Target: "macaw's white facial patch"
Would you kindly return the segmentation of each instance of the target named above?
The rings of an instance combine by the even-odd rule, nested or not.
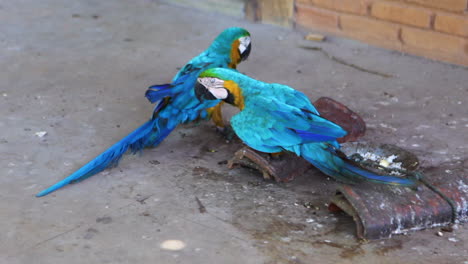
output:
[[[210,88],[224,88],[224,80],[212,77],[203,77],[197,79],[199,83],[203,84],[207,89]]]
[[[202,78],[198,78],[198,82],[204,86],[215,98],[220,99],[226,99],[228,96],[228,92],[226,88],[224,86],[224,80],[218,79],[219,78],[208,77],[204,77]]]
[[[228,96],[228,91],[224,88],[208,88],[208,89],[213,96],[218,99],[220,99],[222,100],[227,98]]]
[[[240,42],[239,46],[239,50],[242,55],[246,50],[247,48],[250,44],[251,40],[249,36],[247,36],[239,38],[239,42]]]

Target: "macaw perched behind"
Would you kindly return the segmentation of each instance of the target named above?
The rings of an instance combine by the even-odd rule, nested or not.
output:
[[[153,103],[158,102],[153,112],[152,118],[134,131],[68,177],[37,194],[37,198],[46,195],[66,185],[83,180],[107,168],[115,166],[125,152],[129,149],[133,154],[147,147],[155,147],[173,131],[177,125],[199,119],[212,118],[218,126],[223,126],[221,112],[218,105],[222,100],[199,101],[195,93],[194,86],[199,74],[206,69],[217,67],[229,67],[235,69],[238,64],[249,56],[251,48],[250,32],[242,28],[232,27],[223,31],[204,52],[190,60],[176,75],[170,84],[156,85],[149,88],[146,93],[146,97]]]
[[[187,101],[196,102],[193,89],[197,76],[206,69],[218,67],[236,69],[238,64],[242,61],[247,59],[250,54],[251,48],[251,42],[250,33],[246,30],[242,28],[233,27],[225,30],[215,39],[209,48],[188,62],[174,77],[170,84],[154,85],[149,87],[145,95],[150,102],[154,103],[158,102],[164,104],[164,102],[160,102],[161,99],[171,100],[171,104],[180,105],[178,104],[186,105]],[[202,111],[200,114],[203,119],[206,116],[210,117],[219,128],[224,127],[221,111],[221,106],[223,102],[221,102],[215,106]],[[188,115],[188,121],[194,120],[193,116],[198,117],[198,113],[192,112]]]
[[[195,87],[197,95],[201,100],[222,100],[239,108],[240,112],[232,117],[230,121],[232,128],[239,138],[250,147],[261,152],[272,153],[278,153],[286,150],[292,152],[304,158],[324,173],[339,181],[347,183],[355,183],[364,181],[407,186],[411,186],[416,183],[408,179],[396,177],[378,175],[357,166],[351,161],[339,150],[340,146],[336,139],[346,135],[346,131],[330,121],[321,117],[316,109],[304,94],[285,85],[265,83],[228,69],[214,68],[205,71],[201,74]]]

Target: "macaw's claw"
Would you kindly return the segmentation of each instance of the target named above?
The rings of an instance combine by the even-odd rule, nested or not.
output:
[[[270,154],[259,152],[248,147],[243,147],[235,153],[233,158],[228,161],[228,168],[232,168],[237,165],[254,169],[260,171],[265,179],[274,179],[278,182],[287,182],[306,172],[312,165],[305,160],[291,153],[282,153],[279,158],[272,158]]]
[[[234,140],[235,135],[236,135],[234,131],[230,125],[225,125],[227,126],[221,127],[217,126],[216,128],[217,132],[221,134],[227,141],[232,141],[233,138]]]
[[[364,136],[366,129],[366,125],[362,118],[357,114],[341,103],[327,97],[321,97],[313,103],[319,112],[321,116],[329,120],[342,127],[349,134],[336,140],[340,143],[357,141],[360,137]]]

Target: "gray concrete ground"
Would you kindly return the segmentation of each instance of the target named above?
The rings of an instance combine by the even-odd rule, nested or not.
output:
[[[305,43],[321,47],[332,55],[365,68],[392,75],[390,79],[364,72],[331,60],[321,52],[299,48],[303,43],[301,33],[265,25],[253,24],[219,15],[177,7],[157,1],[98,1],[18,0],[0,2],[1,114],[0,157],[0,263],[404,263],[468,263],[468,228],[464,226],[439,238],[435,229],[395,237],[389,240],[364,243],[355,240],[352,220],[341,214],[329,214],[324,203],[333,194],[336,183],[314,170],[293,182],[282,184],[262,180],[258,173],[240,168],[229,171],[220,161],[228,159],[239,146],[238,142],[226,143],[209,123],[180,127],[161,145],[138,156],[127,156],[118,167],[40,199],[34,197],[35,193],[69,174],[146,120],[152,108],[143,95],[147,85],[169,81],[177,68],[205,48],[218,33],[228,26],[243,26],[252,32],[254,46],[250,59],[240,66],[240,70],[262,80],[287,84],[303,91],[314,100],[322,96],[330,96],[345,103],[364,117],[370,128],[364,140],[397,144],[419,154],[424,166],[438,166],[445,163],[456,163],[467,168],[468,126],[468,69],[371,47],[352,41],[334,38],[324,43]],[[186,247],[176,252],[162,248],[165,240],[181,240]],[[41,131],[48,132],[42,139],[34,134]],[[303,203],[312,203],[312,208],[303,207]],[[201,211],[197,198],[206,210]]]

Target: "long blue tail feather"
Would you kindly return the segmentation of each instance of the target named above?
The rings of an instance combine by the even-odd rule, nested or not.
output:
[[[359,176],[364,178],[364,180],[378,183],[394,185],[409,186],[414,186],[416,183],[410,179],[391,176],[382,175],[378,175],[366,170],[353,165],[345,161],[342,169],[342,173],[352,176]]]
[[[302,146],[300,155],[307,160],[324,173],[334,178],[339,181],[350,184],[357,183],[364,181],[368,181],[383,184],[406,186],[413,186],[417,183],[411,179],[385,175],[379,175],[367,170],[352,164],[353,163],[345,158],[347,157],[340,157],[337,151],[332,148],[325,149],[313,143],[311,144],[306,144]]]
[[[142,150],[144,147],[155,146],[161,142],[174,128],[166,128],[164,125],[168,122],[157,119],[153,119],[148,121],[125,137],[72,174],[64,179],[37,194],[36,197],[44,196],[54,191],[71,183],[76,183],[92,176],[104,170],[104,169],[116,166],[123,155],[129,149],[133,154]],[[163,123],[163,126],[162,126],[158,123]]]

